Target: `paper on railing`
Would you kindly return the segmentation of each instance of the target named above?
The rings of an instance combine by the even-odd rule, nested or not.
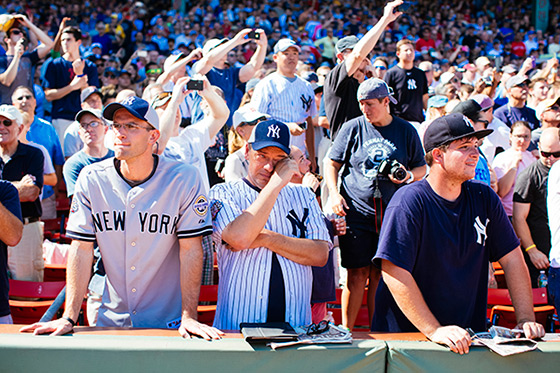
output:
[[[296,341],[280,342],[272,342],[268,344],[273,350],[277,348],[301,344],[323,344],[346,343],[352,343],[352,336],[351,332],[343,328],[330,324],[329,330],[321,334],[307,335],[305,327],[295,329],[298,333],[298,338]]]
[[[516,332],[511,330],[511,329],[494,326],[490,328],[490,332],[484,333],[478,333],[473,336],[473,345],[483,345],[502,356],[508,356],[534,350],[537,348],[537,342],[527,338],[516,338]]]

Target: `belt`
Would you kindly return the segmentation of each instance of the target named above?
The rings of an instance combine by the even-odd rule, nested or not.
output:
[[[36,222],[37,222],[41,219],[38,217],[25,217],[27,218],[23,218],[23,220],[24,224],[28,224]]]

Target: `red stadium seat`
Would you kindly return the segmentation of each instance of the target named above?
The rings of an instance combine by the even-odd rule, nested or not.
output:
[[[44,271],[44,282],[62,281],[66,281],[66,265],[54,264],[46,264],[45,262]]]
[[[56,297],[65,286],[65,281],[53,282],[34,282],[13,280],[9,280],[10,287],[9,296],[14,297],[36,298],[41,299],[36,301],[22,300],[9,300],[12,317],[15,324],[29,324],[39,321],[43,315],[53,302]]]
[[[517,324],[515,313],[509,293],[508,289],[488,289],[488,306],[490,310],[489,318],[493,325],[514,328]],[[532,288],[533,296],[533,302],[536,321],[542,324],[546,328],[547,332],[553,332],[553,316],[555,313],[555,307],[548,305],[546,288]]]
[[[210,302],[210,305],[198,305],[197,309],[198,313],[198,321],[205,324],[212,325],[214,319],[218,297],[218,285],[202,285],[200,291],[199,302]]]

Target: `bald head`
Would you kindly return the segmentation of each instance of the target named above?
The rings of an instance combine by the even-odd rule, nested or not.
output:
[[[560,152],[560,130],[557,128],[547,128],[543,130],[539,141],[540,159],[541,162],[548,167],[550,167],[559,159],[550,153]],[[547,154],[543,155],[543,152]]]

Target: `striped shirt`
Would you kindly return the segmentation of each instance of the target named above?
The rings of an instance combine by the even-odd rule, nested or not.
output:
[[[251,101],[251,105],[255,107],[258,112],[268,114],[272,118],[286,123],[288,122],[303,123],[307,117],[313,117],[317,115],[314,92],[310,83],[296,76],[295,79],[288,78],[276,72],[269,75],[260,81],[255,88]],[[302,150],[306,150],[305,141],[305,133],[298,136],[292,136],[292,144],[298,147]]]
[[[234,252],[226,248],[221,237],[224,228],[253,203],[260,192],[243,180],[216,185],[210,190],[211,208],[214,228],[213,239],[216,246],[220,279],[216,314],[214,322],[215,327],[226,330],[238,330],[241,322],[265,322],[267,318],[269,287],[273,252],[265,247],[250,249]],[[323,221],[319,206],[312,191],[300,185],[288,184],[280,193],[264,228],[291,237],[302,237],[330,242],[328,231]],[[311,310],[310,306],[312,279],[311,266],[298,264],[277,254],[285,284],[286,308],[285,321],[294,326],[309,324],[311,320]]]

